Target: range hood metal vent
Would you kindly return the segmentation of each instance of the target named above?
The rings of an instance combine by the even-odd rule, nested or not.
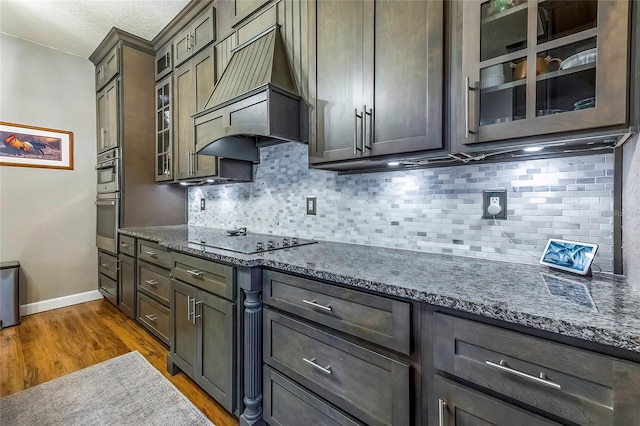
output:
[[[301,141],[301,101],[292,75],[284,46],[277,25],[258,37],[235,49],[229,63],[215,87],[206,104],[204,110],[194,115],[196,152],[201,155],[209,155],[255,162],[259,162],[258,146],[289,141]]]

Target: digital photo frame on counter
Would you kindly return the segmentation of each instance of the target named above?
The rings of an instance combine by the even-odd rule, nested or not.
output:
[[[598,248],[598,244],[570,241],[551,238],[547,243],[540,260],[540,264],[548,266],[552,268],[561,270],[581,275],[590,275],[592,263]]]

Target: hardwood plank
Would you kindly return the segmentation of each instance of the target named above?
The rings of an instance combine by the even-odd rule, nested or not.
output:
[[[171,377],[166,369],[167,348],[138,324],[103,299],[23,317],[21,325],[0,330],[0,397],[8,395],[132,351],[137,350],[217,426],[237,426],[239,422],[183,373]]]

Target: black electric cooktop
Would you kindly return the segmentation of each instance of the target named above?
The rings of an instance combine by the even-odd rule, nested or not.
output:
[[[192,248],[201,248],[206,247],[246,254],[252,254],[307,245],[316,243],[316,241],[292,236],[286,236],[267,234],[249,233],[243,228],[235,230],[227,231],[223,233],[216,234],[210,233],[204,233],[197,235],[189,235],[188,242],[195,246]]]

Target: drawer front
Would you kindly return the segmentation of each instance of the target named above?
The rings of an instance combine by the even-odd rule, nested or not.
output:
[[[263,350],[265,362],[355,417],[370,425],[408,425],[410,421],[410,407],[409,366],[363,348],[271,310],[265,309],[264,326],[265,328]]]
[[[155,266],[142,262],[138,262],[138,289],[144,291],[147,295],[151,296],[160,302],[168,306],[170,305],[171,287],[171,283],[168,270],[164,270]]]
[[[135,238],[125,235],[120,234],[119,237],[120,242],[119,245],[119,249],[120,253],[123,253],[130,256],[135,257],[136,255]]]
[[[118,278],[118,261],[117,257],[107,253],[99,251],[98,254],[98,268],[99,272],[109,277],[117,282]]]
[[[169,345],[170,341],[170,310],[152,299],[138,292],[138,321],[164,343]]]
[[[411,350],[411,304],[336,286],[272,271],[263,271],[263,300],[267,304],[302,317],[372,342],[404,354],[409,355]]]
[[[613,424],[613,412],[615,401],[613,389],[614,358],[488,325],[443,314],[435,313],[434,318],[434,363],[436,368],[575,423],[595,425]]]
[[[195,286],[209,292],[230,300],[235,300],[235,270],[233,267],[202,259],[174,252],[172,255],[172,276],[184,282]]]
[[[334,426],[339,425],[352,426],[363,425],[307,391],[266,365],[263,370],[264,420],[269,424],[283,426],[311,425],[322,426]]]
[[[138,246],[137,255],[138,259],[166,268],[171,268],[171,256],[169,250],[156,243],[143,240],[138,240]]]
[[[113,304],[117,306],[118,305],[117,290],[117,282],[102,274],[99,274],[98,277],[99,281],[98,288],[99,292],[108,300]]]

